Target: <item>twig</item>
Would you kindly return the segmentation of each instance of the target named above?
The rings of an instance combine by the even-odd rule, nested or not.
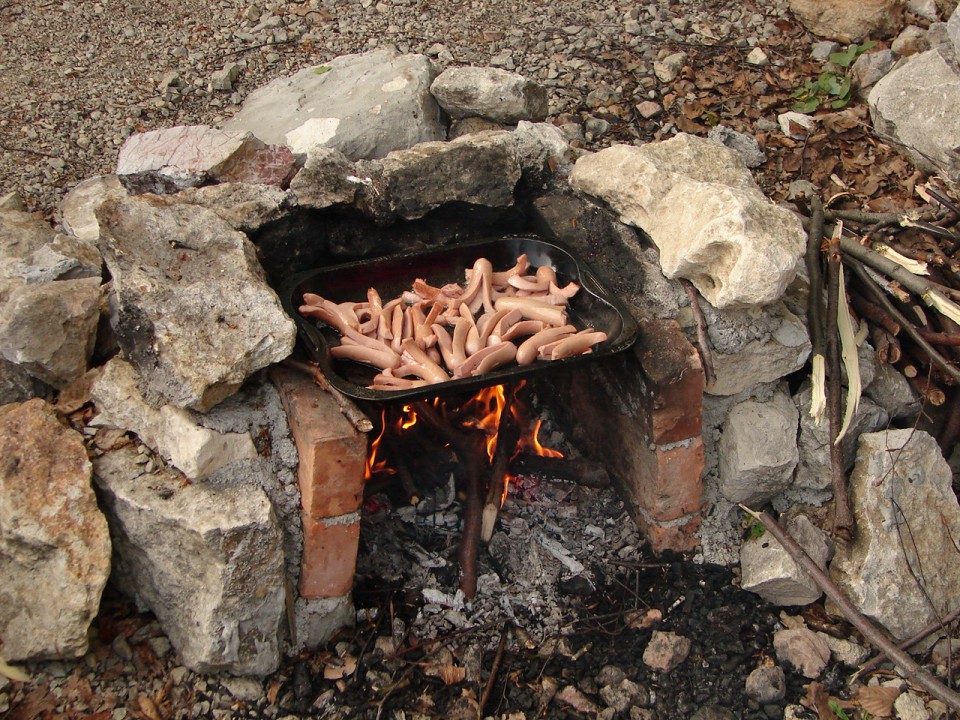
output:
[[[480,537],[483,542],[488,543],[491,539],[506,489],[506,481],[509,469],[509,462],[516,449],[520,436],[520,428],[513,416],[514,401],[519,388],[509,386],[504,388],[504,401],[497,430],[496,444],[491,465],[490,477],[482,513],[481,530]]]
[[[942,619],[934,622],[924,628],[917,633],[898,645],[900,649],[906,651],[935,632],[941,629],[945,629],[948,624],[960,617],[960,608],[957,608]],[[871,659],[860,666],[857,672],[858,677],[872,671],[872,670],[888,659],[885,655],[881,654],[875,656]]]
[[[282,362],[284,366],[309,375],[317,385],[333,396],[341,412],[356,430],[363,433],[367,433],[373,430],[373,424],[353,401],[331,386],[319,366],[309,363],[302,362],[288,358]]]
[[[491,693],[501,665],[506,646],[507,639],[512,629],[512,623],[508,620],[504,625],[500,638],[495,656],[492,663],[489,675],[479,702],[478,713],[478,717],[483,718],[485,709]]]
[[[835,233],[829,244],[827,255],[827,305],[826,328],[827,404],[829,427],[831,474],[833,494],[833,534],[847,541],[852,540],[855,529],[855,520],[851,509],[847,486],[843,447],[837,442],[842,426],[840,355],[838,323],[841,262],[839,251],[839,233]]]
[[[933,363],[960,384],[960,370],[953,366],[928,342],[921,335],[913,324],[904,316],[880,290],[862,265],[858,262],[851,262],[847,258],[847,264],[857,275],[864,286],[873,297],[875,301],[885,309],[889,315],[899,323],[904,331],[927,355]]]
[[[680,281],[687,293],[690,300],[690,304],[697,322],[697,333],[698,341],[707,389],[715,385],[716,380],[711,347],[707,331],[707,323],[700,305],[698,292],[689,280],[681,278]]]
[[[56,158],[61,157],[58,155],[44,152],[28,148],[23,148],[4,144],[0,144],[0,149],[10,152],[17,152],[51,158]]]
[[[821,568],[814,562],[781,525],[766,512],[756,512],[741,504],[742,509],[762,524],[789,554],[826,594],[835,604],[847,620],[857,628],[865,638],[902,670],[906,677],[954,710],[960,712],[960,694],[945,686],[931,674],[925,670],[906,653],[895,645],[866,618],[857,609]]]

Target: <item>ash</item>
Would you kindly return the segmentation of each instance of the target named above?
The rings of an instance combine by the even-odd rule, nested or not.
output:
[[[422,640],[439,638],[454,632],[510,621],[536,644],[563,634],[573,621],[582,598],[613,582],[619,565],[635,560],[641,540],[639,531],[613,488],[592,488],[564,482],[521,477],[513,481],[489,545],[481,547],[478,556],[478,588],[474,599],[467,601],[459,589],[458,553],[464,504],[457,499],[452,475],[416,505],[394,505],[387,491],[371,496],[365,504],[357,569],[358,587],[389,587],[420,605],[407,630]],[[357,594],[358,613],[365,614],[362,592]],[[486,650],[496,644],[496,637],[489,635]]]

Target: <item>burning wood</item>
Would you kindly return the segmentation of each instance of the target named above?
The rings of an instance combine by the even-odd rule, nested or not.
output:
[[[547,265],[534,269],[524,253],[509,270],[495,271],[490,260],[480,257],[466,273],[465,284],[448,283],[438,288],[419,278],[400,296],[385,303],[374,288],[368,289],[366,301],[337,303],[313,293],[304,293],[300,314],[322,321],[340,333],[340,344],[331,348],[333,357],[364,363],[382,370],[368,388],[376,390],[401,390],[484,374],[509,364],[529,365],[539,360],[558,360],[591,352],[593,347],[607,340],[607,333],[590,328],[580,329],[568,322],[568,302],[581,289],[574,281],[561,286],[555,271]]]

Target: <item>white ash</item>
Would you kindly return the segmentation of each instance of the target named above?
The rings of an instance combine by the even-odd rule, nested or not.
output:
[[[402,584],[406,589],[420,589],[423,604],[410,630],[421,639],[441,637],[452,631],[511,620],[536,642],[564,633],[573,603],[571,596],[603,588],[618,572],[618,562],[635,560],[641,540],[640,533],[612,488],[594,489],[568,483],[521,479],[512,486],[489,546],[480,548],[476,597],[466,601],[458,587],[457,549],[459,545],[463,506],[458,500],[438,513],[419,514],[415,507],[385,508],[383,496],[377,496],[378,512],[364,514],[357,567],[358,579]],[[458,518],[457,526],[450,527],[449,516]],[[440,553],[423,546],[444,548]],[[496,644],[496,637],[488,637],[486,642]]]

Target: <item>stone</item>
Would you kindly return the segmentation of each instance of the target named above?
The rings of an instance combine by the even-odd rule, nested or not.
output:
[[[930,714],[923,699],[917,694],[910,692],[904,692],[897,697],[893,704],[896,717],[900,720],[930,720]]]
[[[659,249],[661,266],[667,278],[688,278],[709,302],[718,308],[763,305],[777,300],[795,275],[797,263],[805,248],[805,238],[799,218],[765,198],[736,152],[709,140],[681,133],[673,139],[640,147],[619,145],[579,158],[570,176],[571,187],[607,202],[625,223],[644,229]]]
[[[366,182],[371,182],[368,178],[357,177],[353,163],[338,150],[321,145],[308,150],[305,164],[292,181],[291,188],[300,206],[315,209],[323,209],[339,205],[350,205],[354,203],[360,186]]]
[[[9,403],[17,403],[26,401],[38,395],[37,388],[35,388],[34,379],[19,365],[10,362],[0,354],[0,407]]]
[[[954,9],[947,21],[946,26],[946,31],[947,37],[952,46],[954,54],[960,53],[960,14]]]
[[[744,542],[740,553],[741,587],[759,595],[769,603],[779,606],[808,605],[821,597],[822,591],[808,574],[802,570],[775,538],[765,533],[757,537],[750,538]],[[805,516],[799,515],[788,520],[786,529],[821,569],[825,570],[833,548],[826,535]]]
[[[750,672],[745,681],[745,691],[750,698],[761,704],[766,704],[779,702],[785,697],[786,683],[784,671],[779,665],[763,665]]]
[[[777,392],[769,402],[746,400],[734,406],[728,415],[719,444],[720,464],[719,469],[720,493],[731,502],[755,506],[767,501],[788,487],[799,457],[796,442],[798,411],[786,393]]]
[[[777,631],[774,635],[773,643],[775,652],[779,660],[790,665],[806,678],[814,679],[818,678],[830,659],[830,650],[824,639],[818,634],[805,627],[797,627]]]
[[[928,50],[930,46],[925,30],[915,25],[907,25],[897,36],[892,42],[890,49],[900,57],[908,57]]]
[[[518,74],[491,67],[466,66],[449,68],[440,73],[430,86],[430,90],[439,104],[451,117],[458,118],[476,116],[504,124],[515,124],[522,120],[537,122],[544,120],[548,113],[548,99],[546,89],[538,83]]]
[[[794,111],[789,111],[778,115],[777,120],[783,134],[795,140],[802,140],[810,134],[816,126],[817,121],[814,117]]]
[[[91,466],[80,434],[60,423],[52,406],[37,398],[19,405],[8,405],[0,410],[0,559],[0,637],[3,658],[9,661],[31,661],[80,657],[88,651],[88,628],[99,610],[101,595],[110,573],[111,545],[106,521],[99,509],[91,484]]]
[[[108,198],[126,197],[127,192],[115,174],[91,177],[81,182],[68,192],[59,205],[59,216],[62,224],[66,230],[80,240],[95,244],[99,236],[99,225],[96,218],[95,211],[99,204]]]
[[[397,217],[409,220],[422,217],[432,210],[453,202],[489,207],[508,207],[514,203],[513,192],[521,173],[513,134],[505,131],[490,131],[462,137],[450,142],[425,142],[407,150],[393,152],[382,160],[358,164],[361,176],[369,175],[373,180],[370,186],[364,185],[362,202],[366,210],[380,222],[387,222]]]
[[[960,537],[960,506],[951,488],[951,472],[934,439],[924,431],[905,429],[865,434],[861,436],[855,467],[849,478],[851,504],[856,519],[857,533],[854,543],[838,547],[831,568],[831,578],[865,616],[883,625],[897,641],[902,641],[956,608],[960,602],[960,577],[956,572],[956,538]],[[922,590],[915,579],[922,571]]]
[[[842,47],[839,43],[831,41],[820,41],[813,43],[811,50],[811,57],[815,60],[821,62],[826,62],[829,58],[831,54],[841,51]]]
[[[19,366],[31,375],[57,388],[63,388],[84,374],[94,349],[100,310],[100,278],[73,279],[18,287],[11,294],[4,309],[4,315],[0,320],[0,351],[6,360]]]
[[[355,612],[351,594],[338,597],[308,599],[297,597],[294,608],[294,619],[295,637],[290,639],[291,651],[296,652],[303,649],[314,649],[326,642],[337,630],[354,624]]]
[[[516,154],[524,180],[533,187],[548,181],[554,175],[565,176],[569,174],[575,159],[574,152],[561,129],[550,123],[534,123],[521,120],[513,132]]]
[[[189,204],[166,207],[145,197],[106,201],[97,212],[102,231],[99,246],[113,278],[114,292],[111,322],[125,358],[140,372],[141,390],[147,402],[156,407],[167,404],[205,412],[235,391],[253,372],[289,356],[297,335],[293,321],[284,311],[274,291],[267,284],[252,243],[210,210]]]
[[[156,410],[144,401],[137,387],[137,373],[130,364],[119,358],[114,358],[105,365],[91,385],[90,394],[99,412],[92,424],[101,427],[111,427],[136,433],[143,443],[161,455],[189,479],[195,481],[203,480],[222,468],[239,461],[257,457],[257,451],[249,434],[235,433],[221,433],[203,426],[197,414],[185,409],[166,405]]]
[[[907,9],[914,14],[927,20],[936,21],[939,16],[936,0],[907,0]]]
[[[28,209],[22,197],[18,191],[11,191],[4,194],[0,195],[0,212],[13,211],[27,212]]]
[[[819,36],[844,42],[858,42],[867,38],[876,38],[889,37],[899,29],[903,21],[905,4],[904,0],[790,0],[789,5],[791,10],[812,33]]]
[[[256,232],[267,224],[278,220],[285,216],[296,202],[291,192],[283,190],[275,185],[226,182],[195,188],[187,188],[174,195],[160,197],[168,204],[190,204],[204,207],[214,212],[234,229],[248,234]]]
[[[55,233],[39,214],[25,212],[14,210],[0,211],[0,303],[5,302],[13,288],[23,283],[19,276],[21,263],[33,253],[51,241]]]
[[[875,84],[868,97],[871,118],[876,132],[908,156],[917,167],[926,172],[943,174],[953,181],[960,179],[960,162],[956,149],[960,144],[960,118],[954,110],[960,102],[960,77],[939,50],[931,50],[912,57],[891,71]]]
[[[406,149],[421,142],[439,140],[445,137],[440,108],[429,90],[435,73],[428,57],[416,54],[402,55],[395,51],[383,49],[363,54],[340,56],[325,65],[305,68],[291,76],[278,79],[250,94],[237,114],[222,126],[227,131],[249,131],[267,144],[285,144],[297,155],[305,154],[316,144],[337,149],[352,160],[382,158],[392,151]]]
[[[635,106],[639,114],[645,119],[650,119],[659,115],[663,112],[662,106],[656,102],[650,100],[646,100],[639,103]]]
[[[227,672],[237,675],[266,676],[278,668],[280,656],[279,630],[285,616],[284,587],[285,579],[281,532],[268,499],[260,487],[220,488],[205,483],[191,484],[172,471],[144,472],[135,449],[131,445],[105,454],[94,460],[94,472],[111,528],[116,558],[115,579],[119,588],[135,598],[139,607],[153,611],[184,665],[200,673]]]
[[[920,400],[918,394],[900,371],[882,362],[878,367],[873,382],[864,390],[864,395],[879,406],[893,419],[901,420],[916,417],[920,409]]]
[[[748,168],[757,168],[766,161],[766,156],[756,139],[751,136],[736,131],[723,125],[718,124],[711,128],[707,137],[737,152],[741,157]]]
[[[857,58],[850,70],[850,74],[852,86],[857,90],[862,99],[866,99],[870,90],[877,82],[891,71],[898,59],[895,53],[889,49],[882,49],[866,53]]]
[[[219,171],[216,178],[218,182],[239,183],[261,185],[270,185],[285,188],[296,173],[298,166],[297,158],[289,148],[284,145],[267,145],[262,147],[253,147],[251,151],[238,156],[236,160]]]
[[[767,65],[769,62],[769,56],[758,46],[752,49],[748,54],[745,61],[749,64],[761,67]]]
[[[217,91],[229,91],[233,89],[233,84],[239,77],[242,71],[242,67],[236,62],[226,63],[223,68],[211,74],[210,79],[210,89]]]
[[[508,129],[503,124],[482,118],[478,117],[467,117],[458,119],[456,118],[452,119],[447,134],[447,140],[453,140],[462,136],[489,130],[495,130]]]
[[[717,705],[704,705],[699,708],[690,716],[690,720],[736,720],[736,715],[728,708]]]
[[[805,322],[789,311],[783,301],[749,311],[734,311],[712,312],[706,308],[710,338],[714,345],[714,369],[717,381],[705,389],[709,395],[724,396],[736,395],[762,383],[774,382],[802,368],[811,352],[811,345]]]
[[[686,53],[681,52],[670,54],[661,60],[654,62],[653,67],[655,75],[660,82],[666,84],[673,82],[679,75],[687,61],[688,57]]]
[[[822,632],[818,633],[829,646],[833,660],[849,668],[854,668],[858,667],[868,660],[872,653],[869,646],[864,646],[850,640],[835,637]]]
[[[132,135],[125,141],[119,152],[115,173],[128,191],[135,193],[154,192],[160,194],[174,192],[220,179],[247,156],[263,148],[265,144],[248,132],[218,130],[207,126],[175,126]]]
[[[57,233],[50,242],[37,249],[22,261],[18,267],[18,275],[27,284],[51,282],[57,280],[72,280],[84,278],[102,278],[102,259],[95,245],[91,242],[79,239],[71,235]]]
[[[658,672],[668,673],[681,664],[688,656],[692,645],[689,639],[677,633],[654,630],[650,641],[645,648],[642,658],[645,665]]]
[[[618,681],[601,687],[599,694],[606,706],[614,709],[618,712],[625,712],[636,705],[649,705],[649,693],[646,688],[627,678],[623,678]]]
[[[826,418],[818,426],[809,412],[812,392],[808,384],[793,398],[800,414],[800,430],[798,440],[800,459],[796,469],[794,484],[796,488],[823,491],[829,496],[832,483],[832,475],[830,455],[829,424]],[[886,411],[866,397],[861,397],[857,412],[846,435],[841,441],[841,449],[845,470],[849,470],[854,464],[857,440],[863,432],[873,432],[886,426],[889,416]]]

